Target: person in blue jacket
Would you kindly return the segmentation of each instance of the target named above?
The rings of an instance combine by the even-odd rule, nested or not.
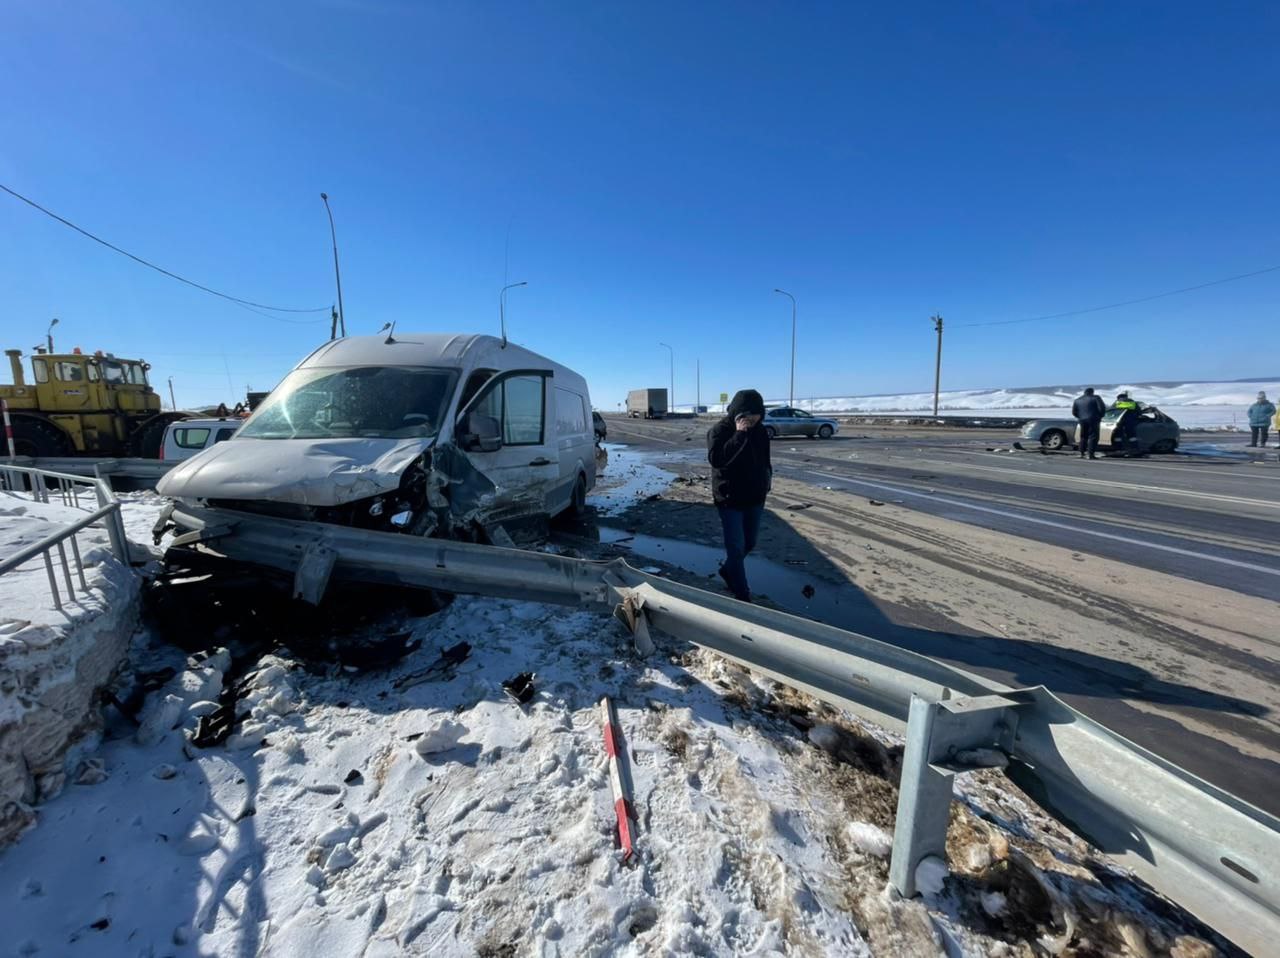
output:
[[[1266,392],[1260,391],[1254,404],[1249,407],[1248,416],[1251,433],[1250,447],[1266,447],[1269,429],[1272,417],[1276,415],[1276,406],[1267,400]]]

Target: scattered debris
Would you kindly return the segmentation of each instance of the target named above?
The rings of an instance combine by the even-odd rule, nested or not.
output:
[[[523,705],[529,702],[535,694],[535,688],[534,683],[535,673],[529,672],[521,672],[515,676],[502,682],[502,689],[519,704]]]
[[[785,507],[787,511],[801,511],[812,508],[813,503],[795,503]]]
[[[343,780],[345,784],[363,784],[363,775],[358,769],[351,769]]]
[[[881,506],[885,505],[885,502],[879,500],[873,499],[869,499],[868,501],[870,505],[875,506]]]

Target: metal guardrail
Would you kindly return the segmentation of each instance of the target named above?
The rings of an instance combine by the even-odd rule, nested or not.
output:
[[[905,730],[907,741],[890,875],[899,891],[912,895],[916,865],[928,855],[943,856],[954,773],[981,767],[1004,767],[1007,775],[1059,821],[1246,950],[1264,955],[1280,940],[1280,820],[1097,724],[1041,687],[1017,690],[872,638],[639,572],[620,559],[606,562],[278,519],[179,504],[173,508],[185,532],[174,544],[292,573],[295,595],[318,602],[331,575],[481,595],[585,606],[613,613],[630,628],[642,654],[653,648],[646,635],[650,626],[728,657],[758,672],[892,729]]]
[[[82,493],[91,493],[98,507],[85,516],[0,561],[0,577],[37,557],[42,557],[47,572],[51,596],[56,610],[63,611],[63,598],[55,572],[54,555],[56,551],[68,600],[73,601],[76,596],[75,580],[79,582],[81,592],[87,594],[89,589],[84,573],[83,561],[76,536],[85,529],[102,523],[106,527],[113,552],[126,568],[130,568],[130,557],[118,500],[105,480],[10,464],[0,464],[0,490],[31,494],[36,501],[46,503],[59,499],[70,508],[87,508],[81,504]],[[73,562],[68,560],[67,551],[68,542]],[[71,575],[74,563],[75,578]]]
[[[108,478],[118,476],[154,484],[178,463],[174,461],[138,458],[60,457],[44,457],[36,458],[20,456],[12,457],[0,457],[0,466],[17,466],[42,470],[46,472],[92,477]]]

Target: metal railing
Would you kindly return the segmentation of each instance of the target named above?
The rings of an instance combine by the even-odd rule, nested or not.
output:
[[[55,552],[68,602],[77,598],[76,581],[83,595],[89,592],[77,535],[88,527],[105,526],[113,554],[126,568],[130,568],[130,556],[119,503],[106,480],[97,475],[93,478],[10,464],[0,464],[0,491],[30,495],[35,501],[48,504],[57,501],[70,508],[90,509],[81,499],[87,498],[97,506],[80,519],[23,548],[0,561],[0,577],[38,557],[44,560],[52,602],[58,611],[64,611],[64,598],[55,569]]]
[[[875,639],[640,572],[619,559],[606,562],[272,518],[178,504],[173,513],[184,531],[172,543],[179,548],[211,548],[215,554],[285,571],[293,576],[295,595],[316,603],[332,575],[481,595],[576,605],[613,613],[631,630],[641,655],[650,651],[649,626],[721,654],[782,683],[907,735],[890,877],[900,892],[913,894],[915,866],[926,856],[943,856],[954,774],[982,767],[1000,767],[1049,814],[1247,951],[1264,955],[1280,940],[1280,820],[1122,737],[1067,705],[1043,687],[1018,690]]]

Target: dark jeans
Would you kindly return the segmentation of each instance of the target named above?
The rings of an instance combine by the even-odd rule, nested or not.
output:
[[[1124,451],[1127,456],[1137,455],[1140,447],[1137,432],[1137,416],[1131,413],[1122,418],[1113,431],[1112,449],[1117,452]]]
[[[1081,420],[1079,424],[1081,433],[1080,454],[1083,458],[1086,454],[1091,458],[1095,456],[1099,438],[1100,420]]]
[[[1260,427],[1255,426],[1251,426],[1251,441],[1250,446],[1260,446],[1265,447],[1268,439],[1269,430],[1269,426],[1265,425]]]
[[[724,506],[717,506],[722,525],[726,555],[726,559],[721,568],[721,575],[737,599],[750,601],[750,592],[745,571],[745,557],[755,548],[764,508],[762,504],[744,509],[737,509]]]

